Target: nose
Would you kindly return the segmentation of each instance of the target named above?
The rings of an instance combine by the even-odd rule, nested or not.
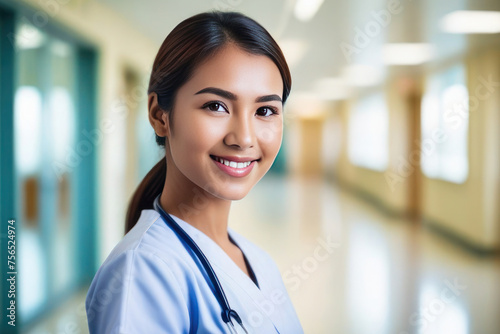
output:
[[[229,146],[244,150],[253,147],[256,139],[254,126],[253,125],[252,119],[249,118],[243,115],[234,115],[229,123],[227,134],[224,138],[224,143]]]

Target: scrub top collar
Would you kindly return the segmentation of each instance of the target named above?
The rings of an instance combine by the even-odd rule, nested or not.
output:
[[[245,255],[259,283],[259,287],[253,282],[251,278],[244,273],[219,245],[204,233],[175,215],[169,214],[180,226],[196,243],[209,260],[217,275],[222,284],[225,283],[233,286],[237,286],[252,299],[255,305],[261,305],[262,301],[272,293],[271,288],[265,280],[261,279],[260,274],[265,271],[266,265],[259,260],[259,254],[256,254],[250,249],[251,247],[245,239],[235,231],[228,227],[228,232],[230,236]],[[278,323],[277,319],[273,319],[273,313],[269,314],[263,313],[274,325],[279,333]],[[157,220],[162,218],[156,211],[152,210],[157,216]],[[215,263],[209,259],[221,259]],[[163,224],[168,228],[167,224]]]

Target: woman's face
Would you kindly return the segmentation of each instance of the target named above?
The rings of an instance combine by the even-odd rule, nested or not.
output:
[[[267,56],[249,54],[236,46],[229,44],[195,70],[191,79],[179,89],[175,101],[172,118],[167,137],[167,154],[171,155],[174,166],[168,165],[167,170],[176,169],[181,173],[173,173],[189,186],[198,186],[216,197],[228,200],[237,200],[243,198],[271,167],[281,145],[283,124],[283,111],[282,100],[283,84],[279,69]]]

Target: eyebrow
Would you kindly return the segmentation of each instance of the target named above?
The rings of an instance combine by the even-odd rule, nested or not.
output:
[[[196,95],[205,93],[209,93],[217,95],[230,100],[237,100],[238,97],[234,94],[228,91],[219,88],[213,87],[207,87],[194,94]],[[259,103],[260,102],[266,102],[275,101],[282,102],[282,100],[280,96],[276,94],[272,94],[270,95],[261,96],[257,98],[256,98],[255,102]]]

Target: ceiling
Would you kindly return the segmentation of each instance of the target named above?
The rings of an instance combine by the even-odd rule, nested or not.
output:
[[[388,68],[382,64],[381,50],[384,43],[421,42],[431,43],[435,50],[431,63],[435,63],[466,51],[472,45],[470,36],[440,32],[439,23],[441,18],[452,11],[465,9],[500,10],[500,0],[453,0],[441,1],[423,0],[419,1],[405,0],[373,0],[369,2],[360,0],[325,0],[316,14],[309,22],[303,22],[297,19],[294,14],[295,0],[185,0],[181,1],[167,0],[99,0],[129,21],[140,31],[149,37],[159,45],[174,26],[187,17],[200,12],[217,9],[239,11],[255,19],[270,31],[283,48],[292,69],[294,93],[315,91],[321,79],[344,78],[347,67],[358,64],[368,65],[378,69],[383,76]],[[485,37],[476,37],[484,44],[498,43],[500,33]],[[371,30],[371,34],[364,41],[360,36],[360,32],[367,32]],[[382,13],[393,13],[388,17]]]

